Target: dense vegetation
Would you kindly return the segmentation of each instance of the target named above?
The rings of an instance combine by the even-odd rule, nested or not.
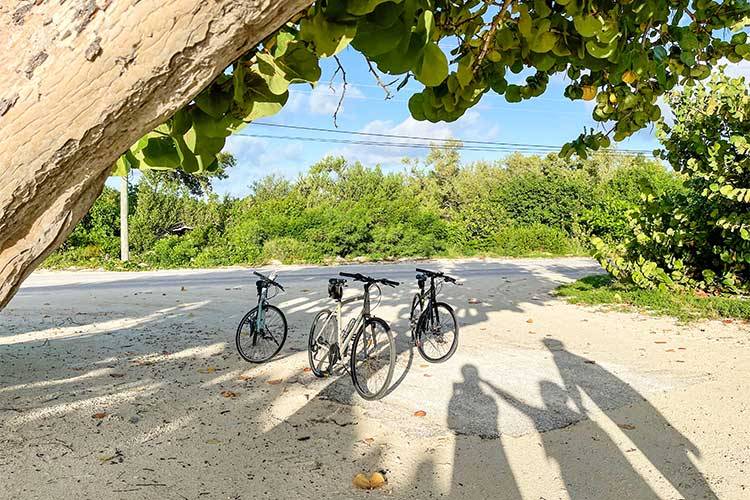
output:
[[[462,164],[456,148],[433,149],[424,162],[406,161],[402,172],[386,172],[379,168],[348,162],[343,158],[325,158],[294,181],[271,176],[252,184],[250,196],[240,199],[221,197],[211,191],[210,177],[192,177],[172,172],[145,172],[130,195],[131,266],[179,267],[261,263],[276,260],[286,263],[331,261],[342,258],[387,259],[391,258],[472,255],[564,255],[585,253],[591,235],[613,242],[624,237],[626,211],[635,207],[643,187],[658,192],[679,192],[680,181],[660,164],[646,159],[601,153],[586,160],[563,160],[554,155],[543,157],[515,154],[494,163]],[[62,248],[47,260],[48,267],[68,265],[118,267],[119,194],[108,187]],[[233,165],[232,157],[223,156],[221,174]]]
[[[670,94],[667,101],[674,114],[674,124],[659,123],[659,135],[664,148],[662,155],[684,179],[684,188],[677,192],[651,192],[644,190],[642,202],[629,218],[629,229],[617,246],[596,240],[597,255],[606,269],[619,279],[642,288],[699,289],[709,292],[747,293],[750,289],[750,144],[750,90],[743,78],[731,79],[718,72],[710,81]]]

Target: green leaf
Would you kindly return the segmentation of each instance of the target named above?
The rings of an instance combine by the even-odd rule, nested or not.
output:
[[[164,136],[162,137],[151,137],[147,140],[147,144],[141,151],[144,163],[150,167],[167,168],[176,168],[180,166],[180,160],[175,143],[170,136]]]
[[[537,53],[546,53],[552,50],[558,39],[554,33],[547,31],[539,31],[536,35],[530,42],[529,45],[530,50]]]
[[[329,22],[321,12],[320,12],[311,19],[306,18],[301,21],[300,26],[300,39],[310,41],[314,46],[316,54],[321,57],[329,57],[335,55],[346,47],[354,38],[357,31],[357,25],[352,23],[345,23]]]
[[[426,86],[431,87],[436,86],[443,82],[448,75],[449,70],[447,58],[437,44],[430,42],[424,48],[422,57],[415,68],[415,78]]]
[[[603,26],[601,21],[597,17],[589,15],[578,15],[573,18],[575,30],[582,36],[588,38],[593,37],[601,31]]]
[[[222,89],[216,84],[212,84],[205,90],[198,95],[195,100],[197,107],[212,117],[219,118],[224,115],[229,108],[233,99],[232,95]]]

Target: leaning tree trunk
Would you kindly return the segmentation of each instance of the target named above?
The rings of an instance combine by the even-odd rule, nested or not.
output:
[[[21,283],[50,252],[60,245],[96,199],[117,157],[139,138],[188,102],[233,60],[283,24],[311,0],[27,0],[0,0],[0,308],[5,306]]]

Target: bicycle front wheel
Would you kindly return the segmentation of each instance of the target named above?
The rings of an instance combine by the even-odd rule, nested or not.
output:
[[[369,400],[376,400],[384,396],[389,387],[394,371],[396,359],[395,343],[389,326],[384,320],[377,318],[370,318],[356,335],[353,341],[350,363],[352,380],[355,388],[362,398]]]
[[[268,304],[263,306],[263,316],[259,329],[257,319],[258,307],[253,308],[243,318],[238,327],[236,334],[236,343],[237,349],[242,358],[249,362],[256,363],[263,363],[274,357],[282,348],[286,339],[288,326],[285,316],[277,307]]]
[[[438,302],[433,309],[426,310],[420,318],[416,331],[418,352],[426,361],[435,363],[445,361],[453,355],[457,348],[459,327],[454,312],[448,304]]]
[[[423,309],[422,300],[420,294],[415,294],[412,303],[410,313],[410,325],[413,331],[416,326],[419,319],[421,315]]]

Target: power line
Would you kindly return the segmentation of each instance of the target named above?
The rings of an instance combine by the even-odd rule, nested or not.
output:
[[[381,141],[373,141],[346,139],[321,138],[311,137],[278,135],[256,134],[240,133],[234,134],[243,137],[284,140],[290,140],[308,142],[336,144],[355,145],[412,149],[431,149],[437,147],[435,144],[415,143],[404,143]],[[532,154],[545,154],[559,151],[560,147],[553,150],[549,149],[541,149],[528,146],[522,146],[518,148],[507,146],[498,146],[494,147],[484,146],[463,146],[459,144],[453,144],[447,143],[439,146],[448,149],[458,149],[466,151],[471,151],[505,153],[520,152]],[[604,150],[606,154],[622,156],[632,155],[615,150]]]
[[[363,132],[339,129],[334,129],[282,124],[267,122],[252,122],[252,125],[319,132],[374,137],[396,139],[405,139],[423,141],[429,141],[443,147],[451,145],[457,142],[464,144],[477,145],[478,148],[487,148],[491,149],[498,148],[506,149],[511,148],[519,148],[540,150],[559,151],[562,147],[558,145],[550,145],[473,140],[450,138],[446,139],[442,138],[415,136],[401,135],[367,132]],[[620,149],[616,152],[626,154],[650,154],[652,150],[624,149]],[[461,149],[468,149],[459,145],[454,147]],[[435,147],[435,144],[428,144],[427,147]]]

